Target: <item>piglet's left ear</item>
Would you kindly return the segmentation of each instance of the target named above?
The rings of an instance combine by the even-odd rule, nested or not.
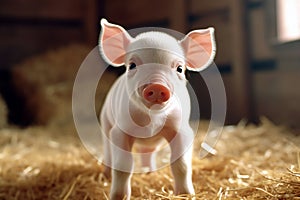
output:
[[[180,42],[185,52],[187,67],[188,70],[195,71],[201,71],[208,67],[213,61],[216,51],[216,47],[214,35],[214,28],[207,28],[209,29],[196,30],[192,31],[185,36]]]

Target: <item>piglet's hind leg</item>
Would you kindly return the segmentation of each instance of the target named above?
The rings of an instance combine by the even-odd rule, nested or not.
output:
[[[139,149],[138,147],[138,152],[141,153],[141,167],[146,170],[150,172],[155,170],[157,166],[156,165],[156,151],[155,153],[156,148],[144,147],[140,147]]]

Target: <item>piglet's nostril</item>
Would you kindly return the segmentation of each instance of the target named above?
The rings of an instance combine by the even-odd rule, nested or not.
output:
[[[163,85],[159,84],[149,84],[143,91],[143,95],[144,99],[151,103],[154,103],[159,104],[168,101],[170,97],[170,92],[168,88]]]

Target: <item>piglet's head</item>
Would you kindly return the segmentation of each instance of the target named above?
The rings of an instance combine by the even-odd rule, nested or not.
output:
[[[152,31],[142,33],[133,38],[129,34],[125,29],[118,25],[112,24],[102,18],[101,23],[102,28],[99,40],[100,51],[105,61],[109,64],[116,67],[126,65],[127,88],[131,95],[133,94],[137,100],[142,102],[148,107],[154,104],[158,104],[162,105],[167,104],[174,94],[179,91],[184,87],[186,87],[185,70],[198,71],[203,70],[212,63],[215,55],[216,49],[214,37],[214,29],[212,28],[191,31],[179,41],[170,35],[162,32]]]

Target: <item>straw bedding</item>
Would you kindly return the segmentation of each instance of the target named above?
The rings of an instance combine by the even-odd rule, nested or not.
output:
[[[195,187],[197,199],[300,199],[300,165],[299,150],[300,137],[292,134],[282,127],[277,127],[264,118],[262,124],[258,126],[240,124],[236,126],[225,127],[220,141],[217,146],[217,154],[201,160],[197,157],[200,144],[196,142],[193,163],[193,182]],[[109,194],[110,180],[106,179],[102,173],[103,168],[81,145],[74,129],[70,126],[62,128],[54,127],[33,127],[22,130],[13,128],[2,129],[0,140],[0,199],[107,199]],[[132,182],[132,199],[185,199],[189,196],[173,196],[172,179],[169,166],[158,171],[147,174],[134,174]],[[199,131],[199,137],[203,136],[207,126],[204,122]]]
[[[72,81],[83,57],[87,54],[88,48],[75,45],[55,51],[49,52],[23,62],[14,72],[14,79],[17,91],[21,93],[27,101],[26,104],[27,112],[32,112],[35,122],[45,126],[33,126],[23,129],[12,127],[5,127],[0,130],[0,200],[21,199],[39,199],[43,200],[64,199],[108,199],[110,182],[102,173],[103,169],[100,163],[86,151],[79,140],[72,122],[71,101]],[[263,117],[259,126],[246,125],[243,121],[236,126],[228,126],[223,129],[222,136],[216,147],[218,154],[201,159],[198,158],[201,139],[195,141],[195,151],[193,159],[193,181],[196,192],[196,199],[300,199],[300,136],[294,135],[283,127],[276,126]],[[132,199],[186,199],[191,196],[174,196],[172,186],[173,180],[168,166],[158,171],[146,174],[134,174],[132,180]],[[208,121],[201,121],[197,137],[202,139],[207,129]],[[70,63],[76,67],[66,69]],[[112,75],[108,75],[109,79],[116,78]],[[108,87],[110,82],[106,81]]]

